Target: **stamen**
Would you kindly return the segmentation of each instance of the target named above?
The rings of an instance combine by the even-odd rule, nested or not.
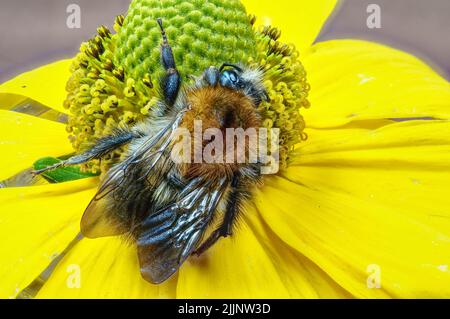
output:
[[[304,141],[307,137],[303,131],[305,127],[304,118],[299,114],[299,109],[309,107],[308,95],[310,87],[306,80],[306,73],[304,68],[299,59],[299,54],[293,45],[289,45],[278,41],[281,34],[279,29],[269,26],[265,26],[255,30],[257,41],[258,57],[254,60],[248,60],[256,67],[262,67],[265,73],[265,85],[271,102],[262,102],[258,109],[262,115],[263,121],[263,126],[269,128],[275,127],[280,129],[280,167],[285,168],[289,165],[290,157],[295,147],[299,142]]]

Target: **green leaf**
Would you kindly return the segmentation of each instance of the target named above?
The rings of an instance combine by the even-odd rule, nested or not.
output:
[[[82,172],[78,166],[72,166],[70,167],[64,167],[42,173],[41,176],[45,178],[48,182],[53,183],[59,183],[86,178],[98,176],[100,174],[96,174],[89,172]],[[39,170],[55,164],[61,162],[62,160],[57,158],[51,157],[47,157],[37,160],[33,165],[33,170]]]

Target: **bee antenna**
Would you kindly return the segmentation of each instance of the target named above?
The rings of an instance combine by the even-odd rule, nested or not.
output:
[[[163,23],[161,18],[157,18],[157,22],[161,30],[162,38],[163,36],[163,41],[165,44],[168,43],[167,35],[166,34],[165,30],[163,26]]]
[[[230,63],[223,63],[219,70],[221,73],[226,67],[230,67],[236,70],[237,71],[242,73],[243,71],[244,70],[240,67],[234,64]]]

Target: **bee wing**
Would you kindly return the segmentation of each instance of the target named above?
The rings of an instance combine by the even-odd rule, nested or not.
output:
[[[125,223],[121,222],[117,217],[116,210],[106,196],[97,201],[94,197],[83,214],[80,224],[81,233],[88,238],[95,238],[121,235],[127,232],[128,230]]]
[[[137,240],[138,252],[142,276],[148,281],[155,284],[163,282],[176,272],[181,265],[196,247],[201,239],[212,216],[226,188],[225,180],[221,181],[218,187],[211,187],[211,185],[198,186],[198,181],[195,180],[187,186],[183,192],[181,193],[177,202],[148,217],[140,226],[140,234]]]
[[[140,201],[144,197],[143,193],[147,191],[144,187],[140,188],[135,186],[138,183],[144,184],[148,174],[152,174],[153,170],[163,156],[163,151],[166,150],[171,141],[172,133],[181,120],[183,113],[181,113],[166,125],[153,136],[145,140],[128,156],[126,160],[115,166],[110,169],[104,179],[98,191],[86,209],[81,220],[81,231],[84,236],[90,238],[94,238],[121,235],[129,231],[131,226],[128,218],[119,218],[119,216],[123,216],[124,212],[118,211],[124,208],[118,202],[125,201]]]
[[[125,187],[126,189],[128,183],[124,177],[124,170],[119,165],[110,169],[96,194],[92,199],[86,209],[82,217],[80,224],[81,233],[88,238],[95,238],[113,236],[124,234],[129,230],[129,224],[119,217],[121,215],[119,211],[121,208],[118,202],[115,198],[116,191],[118,192],[120,187]]]

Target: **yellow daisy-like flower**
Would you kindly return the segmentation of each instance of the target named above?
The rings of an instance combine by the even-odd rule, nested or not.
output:
[[[297,145],[288,167],[276,176],[268,176],[248,204],[233,238],[222,239],[199,258],[190,258],[170,280],[160,285],[151,285],[141,277],[135,248],[114,237],[91,240],[78,238],[80,217],[99,185],[96,177],[63,183],[0,188],[0,297],[26,297],[23,290],[31,287],[38,298],[227,298],[383,298],[388,297],[403,298],[450,297],[450,185],[450,84],[417,58],[379,44],[354,40],[336,40],[312,44],[336,1],[294,1],[244,0],[247,10],[283,30],[282,40],[294,42],[301,53],[301,61],[308,74],[310,108],[302,109],[308,140]],[[73,150],[59,112],[64,113],[65,85],[70,76],[69,67],[72,61],[63,60],[24,74],[0,86],[0,180],[5,180],[30,167],[40,157],[69,155]],[[25,105],[30,99],[54,110],[39,117],[9,110],[14,106]],[[73,273],[78,268],[78,281],[73,286]]]

